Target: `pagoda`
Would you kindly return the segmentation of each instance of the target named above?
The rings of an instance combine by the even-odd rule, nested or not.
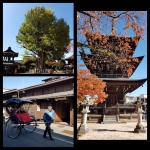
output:
[[[123,104],[124,102],[124,97],[127,93],[131,93],[132,92],[141,86],[145,83],[147,79],[146,78],[142,79],[130,79],[130,78],[137,68],[144,57],[145,56],[133,57],[134,53],[139,41],[140,37],[136,36],[137,37],[129,37],[106,35],[97,35],[92,33],[88,33],[85,35],[91,52],[91,54],[88,54],[84,52],[85,51],[80,52],[82,58],[86,66],[90,71],[91,73],[96,75],[97,76],[106,83],[106,86],[104,91],[108,94],[108,98],[106,100],[106,107],[110,107],[114,106],[118,103],[119,104]],[[119,59],[121,60],[123,61],[119,61]]]
[[[8,74],[12,74],[13,73],[15,68],[17,68],[17,64],[14,62],[14,58],[17,57],[18,57],[18,53],[14,52],[11,48],[12,47],[8,47],[8,49],[4,51],[3,52],[3,73]]]

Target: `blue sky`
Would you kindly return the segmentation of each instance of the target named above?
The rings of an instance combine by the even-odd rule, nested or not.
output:
[[[140,79],[147,78],[147,31],[145,33],[146,35],[146,37],[143,41],[141,38],[137,46],[133,56],[135,57],[144,56],[143,60],[142,61],[139,65],[138,67],[130,78],[133,79]],[[143,83],[143,88],[142,86],[138,88],[138,89],[131,93],[129,93],[126,95],[133,96],[139,96],[141,94],[147,94],[147,83],[146,81],[144,85]],[[117,29],[120,33],[122,30],[122,24],[121,24],[117,26]],[[128,36],[133,36],[133,33],[131,29],[129,29],[128,34]],[[79,63],[83,63],[83,62],[80,58],[80,56],[77,57],[77,58],[79,62]],[[86,51],[88,53],[90,52],[87,48]],[[87,67],[83,67],[84,70]],[[78,54],[79,56],[79,51]]]
[[[44,83],[45,82],[41,80],[45,79],[50,78],[50,76],[43,76],[45,77],[39,76],[35,76],[29,77],[23,76],[17,77],[19,76],[15,77],[6,76],[4,77],[3,78],[3,88],[8,89],[19,89],[24,88],[35,85]]]
[[[73,3],[3,3],[3,51],[5,51],[9,46],[13,49],[12,50],[19,53],[19,57],[17,58],[15,58],[15,60],[19,60],[22,59],[22,55],[25,49],[23,48],[19,48],[19,46],[17,42],[16,41],[16,37],[21,26],[25,19],[25,15],[32,7],[32,9],[36,7],[37,6],[43,6],[48,9],[52,9],[54,11],[54,15],[59,19],[60,18],[64,18],[64,19],[70,27],[70,38],[73,39],[74,39],[74,8]],[[68,57],[73,54],[72,53],[72,52],[66,55],[66,57]]]

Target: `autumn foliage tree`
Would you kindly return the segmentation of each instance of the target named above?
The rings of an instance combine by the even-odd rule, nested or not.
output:
[[[141,11],[78,11],[77,16],[77,44],[78,50],[84,54],[85,54],[86,49],[89,49],[93,51],[99,52],[99,54],[103,54],[103,58],[110,57],[106,61],[111,64],[111,62],[118,66],[126,65],[126,72],[130,75],[131,75],[134,68],[134,61],[135,63],[139,60],[138,59],[134,59],[130,56],[128,55],[131,51],[133,47],[131,43],[135,43],[136,47],[140,38],[144,39],[146,35],[145,33],[147,20],[147,12]],[[118,42],[109,42],[111,37],[113,40]],[[133,62],[133,64],[128,65],[129,60]],[[89,66],[91,62],[92,63],[90,59],[89,61]],[[131,37],[127,37],[128,34]],[[95,66],[93,66],[93,69],[95,69]]]
[[[104,87],[105,89],[106,83],[104,82],[101,81],[103,80],[99,80],[99,78],[95,75],[91,74],[89,70],[78,70],[77,75],[77,105],[78,107],[83,100],[84,100],[85,96],[85,95],[89,95],[93,97],[93,96],[97,95],[97,100],[96,98],[95,103],[101,103],[106,99],[108,95],[104,92]]]

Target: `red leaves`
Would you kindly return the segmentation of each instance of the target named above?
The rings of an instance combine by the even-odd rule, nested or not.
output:
[[[85,97],[85,95],[89,95],[88,94],[92,96],[98,95],[98,97],[95,102],[102,102],[107,98],[107,94],[104,92],[103,92],[106,85],[106,83],[101,81],[96,75],[91,74],[89,70],[81,70],[77,72],[77,100],[78,106],[79,104]]]

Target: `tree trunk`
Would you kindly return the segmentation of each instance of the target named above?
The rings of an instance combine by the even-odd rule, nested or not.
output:
[[[39,67],[42,71],[43,74],[45,71],[45,65],[46,57],[46,53],[42,51],[42,52],[39,53],[38,57],[40,58],[39,61]]]

